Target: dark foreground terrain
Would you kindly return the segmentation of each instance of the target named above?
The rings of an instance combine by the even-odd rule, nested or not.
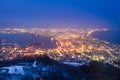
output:
[[[106,63],[106,64],[102,62],[92,61],[88,64],[80,66],[77,66],[67,65],[57,61],[53,60],[46,56],[41,56],[43,57],[30,58],[27,57],[14,60],[10,61],[1,61],[0,64],[0,80],[120,80],[120,70]],[[13,71],[10,71],[11,70]]]

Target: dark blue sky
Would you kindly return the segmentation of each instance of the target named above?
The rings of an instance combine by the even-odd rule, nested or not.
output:
[[[50,28],[59,27],[74,27],[81,28],[86,27],[84,28],[93,27],[113,27],[111,28],[118,27],[119,29],[120,25],[120,0],[0,0],[0,27],[46,27]]]

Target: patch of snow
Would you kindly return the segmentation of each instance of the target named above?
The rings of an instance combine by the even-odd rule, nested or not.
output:
[[[8,74],[19,74],[24,75],[24,73],[23,66],[11,66],[9,67],[4,67],[1,69],[8,69],[8,71],[9,69]]]
[[[48,68],[44,67],[43,66],[42,71],[47,71],[47,69]]]
[[[36,63],[38,62],[36,61],[34,61],[33,66],[32,64],[33,68],[37,67]]]
[[[0,72],[0,74],[5,73],[8,71],[5,69],[1,69]]]
[[[84,65],[85,64],[87,63],[83,62],[80,63],[76,62],[62,62],[65,64],[75,66],[75,67]]]

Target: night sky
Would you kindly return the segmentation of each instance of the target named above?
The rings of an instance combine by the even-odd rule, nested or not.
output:
[[[49,28],[92,28],[96,27],[99,28],[103,27],[114,28],[119,28],[120,26],[120,0],[0,0],[0,27],[39,27],[44,28],[42,27]]]

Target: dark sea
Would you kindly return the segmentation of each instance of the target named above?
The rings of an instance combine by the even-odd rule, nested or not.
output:
[[[0,46],[3,42],[4,41],[6,43],[16,43],[20,46],[25,47],[30,44],[35,43],[41,43],[44,45],[41,47],[48,48],[55,48],[56,46],[55,41],[50,41],[52,40],[48,37],[42,36],[37,36],[33,34],[25,33],[20,33],[8,34],[0,33]]]
[[[110,42],[114,44],[120,45],[120,30],[108,30],[106,31],[98,31],[91,34],[92,37],[97,38],[101,40],[104,40]]]

